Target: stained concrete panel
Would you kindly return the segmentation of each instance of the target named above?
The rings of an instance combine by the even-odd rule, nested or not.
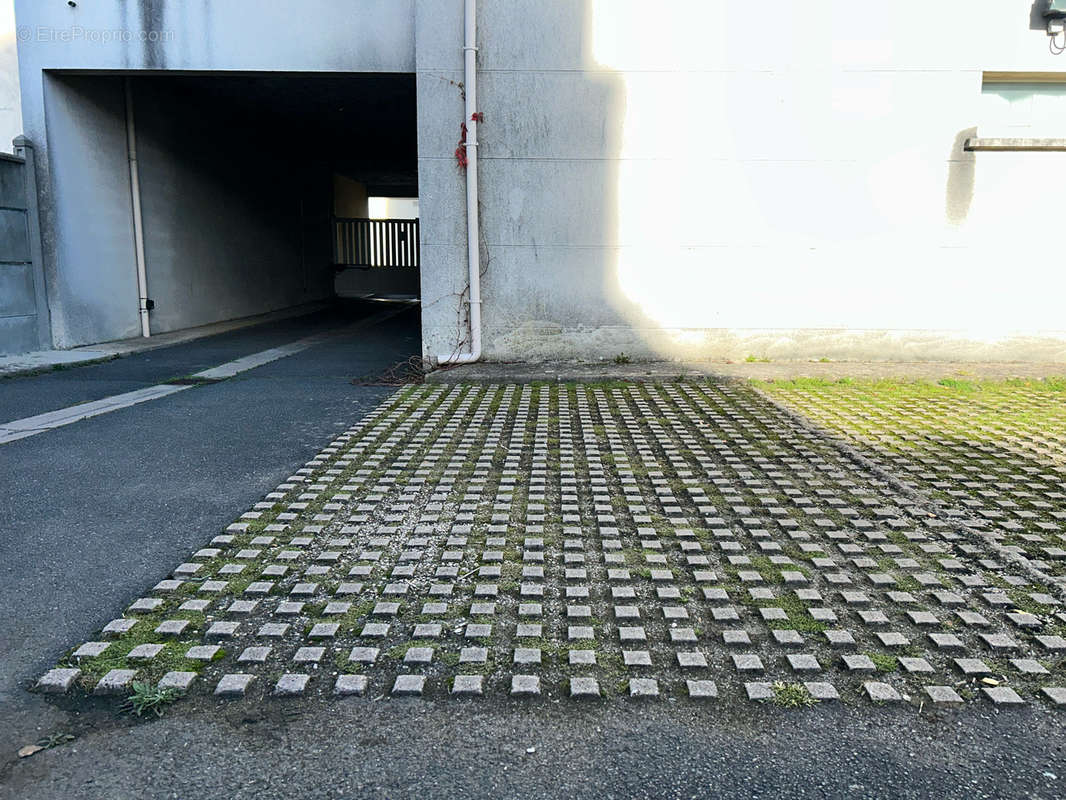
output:
[[[36,305],[35,301],[32,264],[27,263],[13,264],[0,262],[0,316],[30,316],[36,314]]]
[[[0,355],[10,355],[28,352],[38,349],[39,345],[36,314],[22,316],[0,316]]]
[[[0,208],[0,262],[25,262],[31,260],[26,221],[26,212],[20,209]]]
[[[24,208],[26,204],[25,199],[25,180],[22,160],[0,154],[0,206],[12,208]]]

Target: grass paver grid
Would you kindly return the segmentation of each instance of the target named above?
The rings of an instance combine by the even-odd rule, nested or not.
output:
[[[867,702],[896,694],[921,701],[928,686],[953,687],[964,700],[982,697],[979,689],[1008,686],[1031,702],[1064,685],[1061,614],[1019,615],[1016,598],[1048,592],[997,563],[990,553],[850,461],[831,440],[793,421],[743,383],[668,384],[424,386],[400,391],[316,456],[90,641],[108,644],[72,651],[58,668],[82,670],[73,685],[91,692],[101,679],[161,681],[172,672],[199,672],[188,691],[233,696],[386,694],[448,697],[525,695],[716,698],[715,703],[767,695],[764,685],[816,685],[820,697]],[[69,671],[47,678],[41,687],[60,692],[71,684]]]
[[[925,491],[968,525],[985,530],[1006,547],[1066,588],[1066,402],[1066,381],[1051,379],[1036,381],[975,382],[949,379],[934,383],[919,381],[846,381],[802,380],[760,384],[769,394],[823,427],[861,445],[879,465]]]

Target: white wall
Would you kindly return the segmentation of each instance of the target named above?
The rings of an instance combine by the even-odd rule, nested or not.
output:
[[[416,219],[419,215],[419,209],[418,198],[390,197],[377,196],[368,198],[368,215],[374,219]]]
[[[22,124],[19,91],[15,19],[13,0],[0,0],[0,152],[12,152],[12,139],[22,133]]]
[[[54,342],[63,347],[138,336],[140,332],[128,163],[126,156],[125,101],[121,77],[48,76],[45,91],[49,124],[46,141],[36,138],[38,152],[50,152],[50,167],[58,179],[46,187],[38,176],[43,210],[45,202],[60,227],[49,229],[42,219],[42,244],[51,248],[52,260],[45,260]]]
[[[980,0],[966,4],[900,0],[868,15],[848,0],[775,4],[712,0],[595,0],[545,5],[505,0],[481,4],[480,81],[484,254],[488,263],[484,280],[486,350],[494,358],[634,356],[956,358],[1066,359],[1060,299],[1066,289],[1059,234],[1051,234],[1066,162],[1064,153],[965,153],[961,145],[969,135],[1002,135],[982,128],[982,71],[1056,72],[1066,80],[1066,58],[1050,55],[1045,32],[1030,29],[1031,0]],[[425,335],[427,353],[446,352],[463,338],[455,316],[463,284],[461,176],[451,157],[462,112],[459,98],[439,79],[460,76],[459,26],[422,23],[435,12],[462,15],[455,0],[422,0],[417,35],[421,115],[439,123],[421,141],[420,192],[423,198]],[[452,211],[438,214],[429,201],[443,197]],[[433,276],[430,259],[437,256],[448,276]]]

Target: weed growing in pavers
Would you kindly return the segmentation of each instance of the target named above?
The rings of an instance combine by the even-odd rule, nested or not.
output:
[[[354,604],[344,614],[318,617],[315,622],[332,622],[341,624],[339,631],[346,632],[359,629],[370,616],[376,604],[376,600],[365,600]],[[403,616],[411,607],[406,604],[401,603],[399,615]],[[325,608],[324,602],[321,609]]]
[[[781,574],[781,567],[773,564],[767,556],[753,556],[750,560],[750,569],[756,570],[767,583],[776,584],[783,584],[784,580]],[[796,565],[797,571],[800,567]]]
[[[893,655],[881,653],[870,653],[866,653],[874,664],[878,672],[895,672],[899,667],[899,662],[897,657]]]
[[[132,691],[123,704],[122,708],[140,717],[146,714],[153,714],[157,717],[161,717],[165,713],[166,707],[183,695],[177,688],[158,688],[149,683],[137,681],[132,684]]]
[[[601,647],[595,649],[596,657],[596,665],[605,673],[609,675],[622,675],[625,671],[625,667],[620,652],[612,650],[606,650]]]
[[[360,662],[349,661],[350,651],[347,647],[335,652],[333,662],[335,669],[341,672],[351,674],[357,674],[364,671],[364,664]]]
[[[1014,609],[1037,616],[1048,616],[1054,614],[1055,607],[1039,603],[1032,599],[1031,594],[1036,593],[1048,594],[1050,590],[1035,583],[1024,591],[1007,585],[1005,589],[1006,593],[1012,602]]]
[[[428,648],[436,650],[439,645],[437,641],[430,640],[422,641],[409,641],[399,645],[390,648],[385,654],[388,658],[398,660],[403,660],[409,650],[413,648]]]
[[[538,649],[541,651],[541,657],[545,660],[559,657],[563,655],[574,645],[568,642],[564,643],[545,638],[528,638],[524,637],[515,641],[515,647]]]
[[[810,616],[807,605],[793,594],[782,592],[777,596],[767,599],[753,599],[743,590],[731,590],[730,594],[739,594],[739,603],[754,608],[780,608],[785,612],[787,619],[773,620],[773,628],[781,630],[793,630],[805,633],[819,633],[828,629],[829,625]]]
[[[493,675],[497,670],[497,661],[490,648],[487,658],[484,662],[459,662],[456,667],[451,666],[450,662],[445,662],[449,669],[454,669],[457,673],[468,674]]]
[[[938,380],[936,384],[961,392],[973,392],[978,391],[979,387],[975,382],[968,380],[949,378]]]
[[[781,707],[790,709],[807,708],[812,706],[820,701],[813,697],[804,685],[797,683],[786,683],[778,681],[772,684],[772,693],[771,702]]]
[[[76,737],[72,734],[64,732],[57,732],[37,740],[36,744],[43,749],[51,749],[75,741]]]

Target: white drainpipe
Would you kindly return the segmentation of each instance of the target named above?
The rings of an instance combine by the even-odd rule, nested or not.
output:
[[[478,163],[477,150],[476,39],[476,0],[465,0],[465,42],[464,46],[465,76],[464,80],[467,135],[465,145],[467,158],[466,175],[468,271],[469,292],[470,353],[453,353],[436,357],[439,364],[463,364],[479,361],[482,353],[478,201],[477,170]]]
[[[136,149],[136,136],[131,82],[128,77],[124,80],[125,88],[127,139],[135,246],[136,268],[140,321],[142,336],[146,338],[150,337],[146,272],[143,229],[139,185],[139,173]]]

